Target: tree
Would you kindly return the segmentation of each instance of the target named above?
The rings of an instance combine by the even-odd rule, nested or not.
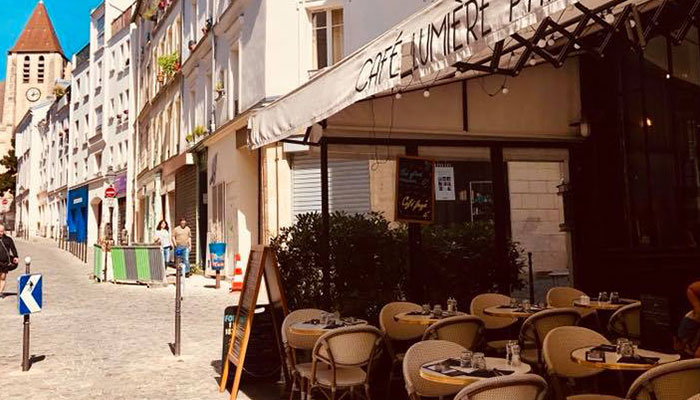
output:
[[[17,167],[17,160],[14,149],[15,141],[13,136],[11,143],[11,147],[5,155],[0,160],[0,166],[4,167],[5,171],[0,174],[0,193],[4,193],[9,190],[12,195],[15,196]]]

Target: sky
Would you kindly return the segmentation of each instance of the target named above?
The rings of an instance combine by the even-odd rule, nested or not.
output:
[[[52,21],[64,53],[68,59],[88,42],[89,30],[89,12],[102,2],[102,0],[44,0],[49,16]],[[0,0],[0,81],[5,80],[7,51],[14,45],[38,0]]]

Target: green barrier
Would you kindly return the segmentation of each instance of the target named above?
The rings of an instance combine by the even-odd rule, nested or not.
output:
[[[116,246],[112,247],[109,258],[112,275],[111,279],[117,283],[139,283],[143,284],[162,283],[167,283],[162,251],[159,246],[147,245],[133,245],[131,246]]]
[[[102,280],[103,276],[103,251],[101,246],[95,244],[94,248],[93,267],[94,280]]]
[[[111,252],[112,265],[113,273],[113,277],[114,281],[126,281],[127,279],[125,252],[124,248],[113,248]]]

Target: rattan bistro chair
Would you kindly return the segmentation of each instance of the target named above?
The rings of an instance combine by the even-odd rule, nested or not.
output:
[[[453,395],[459,391],[461,387],[453,385],[437,383],[426,380],[420,376],[420,370],[421,366],[429,362],[458,356],[466,349],[458,344],[441,340],[430,340],[419,342],[410,347],[404,356],[402,367],[407,393],[410,400],[419,400],[423,397],[428,397],[433,398]]]
[[[499,377],[485,380],[471,384],[463,389],[456,395],[454,400],[502,400],[506,399],[521,400],[544,400],[547,390],[547,383],[542,377],[532,374],[526,374],[524,375],[515,375]]]
[[[420,305],[408,302],[393,302],[385,305],[381,310],[379,316],[380,327],[384,334],[389,356],[392,362],[389,375],[387,393],[387,398],[390,398],[391,386],[396,377],[401,380],[401,374],[396,374],[396,369],[400,367],[404,357],[404,353],[397,350],[399,342],[415,341],[420,340],[424,333],[426,328],[424,325],[399,323],[393,318],[400,313],[418,311],[423,311]]]
[[[290,392],[290,400],[293,398],[294,392],[297,387],[301,390],[301,399],[306,399],[306,385],[304,379],[301,374],[301,371],[310,369],[312,363],[298,363],[296,350],[312,350],[318,337],[311,335],[300,335],[290,332],[290,326],[295,323],[307,321],[313,319],[320,319],[321,315],[324,311],[317,309],[301,309],[293,311],[286,316],[281,327],[281,336],[285,352],[285,361],[292,378],[292,384]]]
[[[501,294],[493,293],[486,293],[475,296],[470,305],[470,313],[482,319],[485,325],[485,335],[488,341],[487,344],[488,347],[497,351],[504,351],[506,346],[507,340],[492,340],[491,338],[495,332],[505,329],[512,326],[517,322],[516,318],[490,316],[484,313],[485,309],[493,306],[506,305],[510,304],[510,297]]]
[[[584,394],[582,395],[576,395],[567,397],[566,400],[624,400],[624,399],[614,396],[609,395],[593,394]]]
[[[586,293],[571,287],[552,287],[547,293],[546,298],[548,306],[555,308],[566,308],[573,307],[581,314],[582,318],[596,318],[597,314],[595,310],[581,307],[575,307],[573,303]]]
[[[480,318],[472,315],[466,315],[462,316],[456,316],[443,319],[432,325],[426,330],[423,336],[423,340],[433,340],[433,339],[449,341],[460,345],[467,349],[473,350],[480,345],[483,339],[484,323]]]
[[[558,327],[567,326],[576,326],[582,317],[578,311],[572,308],[559,308],[557,309],[549,309],[535,313],[526,319],[522,326],[519,340],[521,344],[521,359],[532,366],[542,367],[543,363],[542,350],[544,339],[550,331]]]
[[[369,388],[369,381],[373,363],[380,353],[384,334],[377,328],[367,325],[336,329],[324,334],[319,338],[314,347],[312,365],[310,370],[306,369],[302,372],[302,376],[307,379],[309,386],[309,396],[314,389],[324,394],[327,399],[334,400],[339,390],[347,390],[354,394],[355,388],[363,388],[367,400],[371,399]]]
[[[581,347],[602,345],[611,343],[604,336],[587,328],[572,326],[563,326],[551,330],[544,339],[542,351],[549,380],[553,387],[554,397],[558,400],[570,399],[567,395],[572,394],[577,379],[583,379],[596,376],[605,370],[587,367],[572,361],[570,355],[572,351]]]
[[[641,310],[642,306],[640,301],[624,306],[615,311],[611,317],[608,324],[608,332],[614,336],[627,338],[638,341],[641,337],[641,325],[640,321],[641,317]]]
[[[693,396],[688,399],[689,400],[700,400],[700,393],[697,393],[699,394]]]
[[[693,359],[664,364],[656,367],[644,373],[635,380],[628,391],[627,398],[638,400],[685,400],[694,395],[700,393],[700,359]]]

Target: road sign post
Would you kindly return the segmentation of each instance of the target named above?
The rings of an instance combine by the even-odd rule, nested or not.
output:
[[[30,274],[31,257],[25,257],[25,274],[18,277],[18,313],[23,316],[23,340],[22,371],[28,371],[30,367],[29,353],[30,339],[30,314],[41,311],[42,307],[42,289],[43,283],[41,274]]]

